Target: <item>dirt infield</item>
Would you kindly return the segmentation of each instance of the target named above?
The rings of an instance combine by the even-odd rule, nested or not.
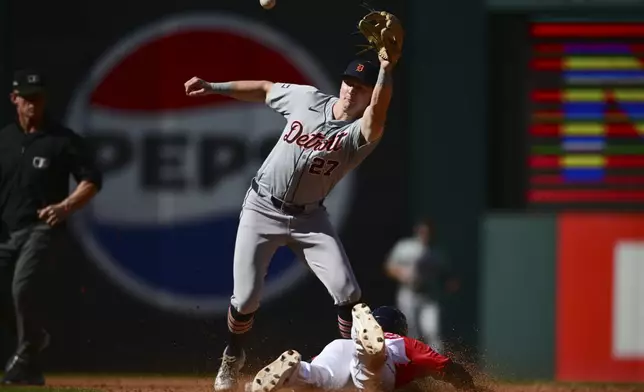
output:
[[[70,377],[58,377],[48,377],[48,386],[57,387],[86,388],[97,389],[107,392],[212,392],[212,378],[208,377],[199,378],[179,377],[102,377],[94,376],[82,377],[78,376]],[[571,391],[578,392],[639,392],[644,391],[644,385],[637,386],[633,385],[572,385],[549,383],[519,384],[501,384],[486,380],[478,380],[493,391],[504,392],[567,392]],[[437,382],[428,382],[425,384],[412,389],[418,392],[450,392],[454,391],[453,387]],[[241,388],[239,392],[244,392]]]

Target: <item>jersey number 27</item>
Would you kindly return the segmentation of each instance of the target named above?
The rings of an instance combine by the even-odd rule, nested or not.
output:
[[[334,160],[326,160],[318,157],[314,157],[312,161],[309,171],[309,173],[317,175],[321,175],[330,176],[335,169],[339,166],[339,162]]]

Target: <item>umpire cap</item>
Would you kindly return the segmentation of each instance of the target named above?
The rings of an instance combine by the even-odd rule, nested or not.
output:
[[[19,96],[28,96],[45,93],[45,82],[44,77],[41,72],[33,69],[24,69],[15,71],[12,86],[13,84],[13,89]]]

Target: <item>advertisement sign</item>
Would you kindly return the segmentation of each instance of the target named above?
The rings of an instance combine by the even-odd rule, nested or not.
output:
[[[98,158],[105,170],[106,179],[104,188],[95,201],[74,223],[74,228],[88,254],[113,281],[135,297],[153,306],[169,311],[210,316],[225,313],[232,293],[233,253],[240,210],[252,177],[281,134],[286,120],[263,103],[249,103],[222,96],[193,98],[185,95],[184,82],[195,76],[214,82],[237,80],[263,80],[313,85],[330,94],[338,88],[311,55],[283,34],[253,20],[226,13],[200,13],[196,15],[180,14],[143,27],[120,39],[96,62],[85,80],[77,88],[68,109],[67,125],[96,142]],[[284,247],[277,252],[270,267],[263,293],[264,302],[281,295],[301,280],[308,268]],[[348,174],[324,203],[338,229],[350,204],[353,174]]]
[[[632,382],[644,382],[644,214],[563,214],[558,221],[558,239],[559,243],[557,280],[556,373],[557,379],[561,381]]]
[[[487,0],[486,4],[489,9],[496,10],[527,10],[531,11],[550,10],[577,10],[598,8],[602,7],[607,9],[607,7],[616,9],[623,8],[635,8],[644,6],[644,0],[589,0],[585,1],[573,0]]]

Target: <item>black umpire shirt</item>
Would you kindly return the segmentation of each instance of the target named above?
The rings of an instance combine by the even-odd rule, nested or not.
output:
[[[37,210],[62,201],[69,195],[71,174],[77,182],[85,180],[94,183],[100,190],[102,183],[102,176],[94,164],[93,153],[82,137],[71,130],[55,123],[46,123],[42,130],[32,133],[25,133],[17,122],[13,122],[0,131],[0,218],[2,225],[0,232],[6,233],[23,228],[31,224],[41,221],[38,217]]]

